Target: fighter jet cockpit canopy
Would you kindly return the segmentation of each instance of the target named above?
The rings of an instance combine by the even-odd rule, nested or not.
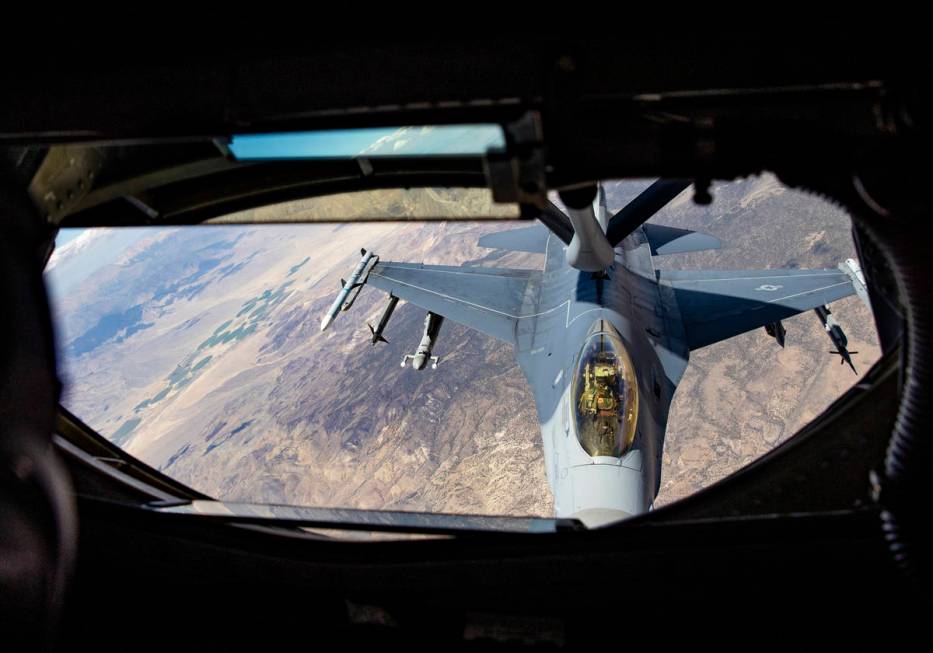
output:
[[[599,319],[593,326],[577,359],[573,387],[574,425],[577,438],[582,448],[592,457],[606,456],[619,458],[629,450],[634,440],[638,411],[638,393],[636,377],[631,359],[618,334],[608,322]]]

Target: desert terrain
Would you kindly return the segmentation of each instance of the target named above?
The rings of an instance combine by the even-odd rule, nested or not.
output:
[[[475,244],[484,233],[525,225],[512,222],[386,223],[217,227],[150,230],[79,282],[63,284],[54,257],[48,273],[57,325],[65,405],[98,431],[143,460],[199,490],[220,499],[322,506],[495,514],[551,515],[554,508],[545,477],[535,405],[509,346],[447,321],[434,352],[442,357],[438,369],[416,372],[398,363],[420,340],[423,310],[401,303],[386,331],[387,344],[371,346],[366,321],[375,321],[387,298],[375,288],[363,288],[355,306],[321,334],[319,321],[365,246],[387,260],[538,268],[540,255],[492,252]],[[816,317],[810,312],[786,321],[787,345],[783,350],[760,330],[694,352],[672,406],[658,505],[679,499],[728,475],[782,442],[852,385],[858,378],[828,353],[830,343]],[[854,254],[846,214],[818,199],[786,189],[768,176],[717,186],[712,207],[695,206],[686,192],[652,219],[657,223],[705,231],[723,240],[722,250],[654,258],[656,267],[691,268],[832,267]],[[879,355],[870,313],[854,296],[833,305],[834,314],[846,330],[857,368],[864,371]],[[609,207],[617,210],[646,184],[608,184]],[[450,198],[442,193],[430,196],[448,211]],[[283,208],[293,217],[308,207]]]

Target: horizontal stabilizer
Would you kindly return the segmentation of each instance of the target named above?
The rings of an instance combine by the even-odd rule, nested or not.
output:
[[[650,246],[651,254],[655,256],[700,251],[721,248],[721,242],[716,238],[708,234],[679,228],[655,224],[643,224],[643,229]]]
[[[504,250],[537,253],[545,253],[549,230],[541,224],[533,226],[488,234],[479,239],[477,244],[482,247]]]

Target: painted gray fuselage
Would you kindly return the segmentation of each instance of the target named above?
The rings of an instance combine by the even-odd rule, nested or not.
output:
[[[545,464],[558,516],[576,516],[592,526],[649,510],[659,489],[663,442],[671,400],[686,367],[689,354],[679,313],[670,289],[658,283],[650,250],[641,227],[615,247],[615,259],[605,278],[572,268],[565,259],[566,245],[553,235],[549,236],[538,296],[528,297],[517,328],[517,358],[535,398],[542,433]],[[620,459],[607,456],[592,457],[583,449],[576,436],[573,378],[577,372],[577,359],[593,327],[603,319],[622,341],[631,358],[638,384],[638,416],[634,444]]]

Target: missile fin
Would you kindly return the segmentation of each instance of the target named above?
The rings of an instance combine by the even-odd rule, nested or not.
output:
[[[372,335],[372,344],[374,345],[378,342],[382,342],[389,343],[381,334],[377,334],[373,326],[367,322],[366,324],[370,330]]]

